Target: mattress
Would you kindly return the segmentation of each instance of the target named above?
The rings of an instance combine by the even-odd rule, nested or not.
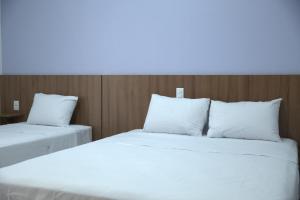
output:
[[[293,140],[285,139],[280,142],[257,141],[253,140],[225,139],[165,134],[144,133],[140,131],[132,131],[77,147],[29,160],[15,165],[0,169],[0,200],[7,200],[138,200],[218,200],[222,199],[239,200],[296,200],[298,196],[298,183],[299,179],[298,170],[297,145]]]
[[[36,125],[32,125],[25,123],[17,123],[15,124],[4,125],[0,126],[0,167],[8,166],[12,164],[39,156],[47,154],[61,150],[79,145],[84,144],[91,141],[91,127],[87,126],[77,125],[72,125],[65,127],[59,127]]]

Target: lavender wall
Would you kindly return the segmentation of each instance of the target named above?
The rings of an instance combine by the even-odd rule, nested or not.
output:
[[[5,74],[153,74],[289,74],[300,73],[300,0],[131,0],[2,0],[2,32],[3,54],[3,69]]]

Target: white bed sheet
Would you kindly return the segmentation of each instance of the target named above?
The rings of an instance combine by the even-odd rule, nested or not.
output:
[[[15,124],[4,125],[0,126],[0,167],[8,166],[9,165],[39,156],[47,154],[86,143],[91,141],[91,127],[87,126],[77,125],[71,125],[67,127],[59,127],[36,125],[32,125],[25,123],[17,123]]]
[[[0,169],[0,200],[113,200],[240,200],[297,200],[299,180],[298,169],[297,146],[295,142],[289,139],[284,139],[278,143],[274,142],[218,138],[199,137],[165,134],[158,134],[144,133],[140,131],[134,131],[84,145],[27,161],[8,167]]]

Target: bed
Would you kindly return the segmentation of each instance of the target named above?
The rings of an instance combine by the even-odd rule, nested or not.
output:
[[[0,126],[0,167],[2,167],[10,165],[29,159],[54,152],[86,143],[91,141],[91,127],[87,126],[79,125],[71,125],[64,127],[59,127],[39,125],[33,125],[26,123],[17,123],[15,124],[4,125]]]
[[[200,200],[218,200],[222,199],[239,200],[298,200],[298,162],[297,143],[290,139],[283,139],[279,142],[222,138],[209,138],[205,136],[191,136],[157,133],[146,133],[140,130],[137,130],[121,134],[80,146],[33,159],[8,167],[0,169],[0,200],[124,200]]]

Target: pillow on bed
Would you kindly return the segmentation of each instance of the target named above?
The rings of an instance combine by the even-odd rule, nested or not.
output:
[[[277,99],[272,101],[264,102],[239,102],[229,103],[218,101],[212,101],[211,104],[209,118],[209,129],[207,133],[208,137],[224,137],[233,138],[248,139],[263,140],[278,141],[280,140],[278,123],[279,117],[279,111],[281,99]]]
[[[51,95],[44,94],[40,93],[36,93],[34,97],[33,104],[30,111],[27,121],[27,123],[34,124],[42,125],[61,126],[65,126],[69,125],[73,112],[77,103],[78,97],[73,96]]]
[[[146,132],[158,132],[175,134],[196,135],[201,135],[204,126],[207,120],[207,116],[210,100],[208,99],[198,99],[176,98],[166,97],[154,94],[153,93],[149,107],[147,116],[145,121],[143,130]]]

